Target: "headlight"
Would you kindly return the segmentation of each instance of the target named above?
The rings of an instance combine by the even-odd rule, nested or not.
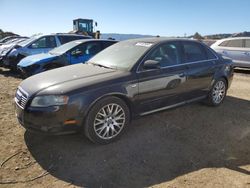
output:
[[[33,99],[31,105],[31,107],[46,107],[51,106],[62,105],[67,104],[68,100],[68,96],[60,95],[48,95],[44,96],[38,96]]]

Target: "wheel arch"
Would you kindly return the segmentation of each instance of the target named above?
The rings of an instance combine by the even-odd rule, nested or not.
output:
[[[84,114],[84,118],[85,120],[87,116],[88,115],[91,108],[99,101],[107,97],[116,97],[122,100],[127,106],[129,110],[130,116],[131,117],[132,117],[133,113],[133,109],[132,105],[133,107],[132,103],[126,95],[121,93],[108,93],[110,94],[106,94],[99,97],[91,102],[86,110]],[[132,118],[130,118],[131,121]],[[82,121],[84,122],[86,120]]]
[[[214,77],[210,86],[210,90],[211,89],[216,80],[221,79],[219,78],[223,78],[226,82],[227,86],[227,90],[228,88],[229,84],[228,86],[229,82],[227,76],[223,75],[218,75]]]

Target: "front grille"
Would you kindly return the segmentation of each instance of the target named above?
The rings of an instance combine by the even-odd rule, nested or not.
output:
[[[28,100],[28,95],[24,90],[19,87],[16,92],[15,99],[15,103],[16,101],[17,105],[23,109],[24,109],[26,104]]]

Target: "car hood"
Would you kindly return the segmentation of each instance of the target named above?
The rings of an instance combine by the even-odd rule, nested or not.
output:
[[[34,64],[39,64],[53,60],[57,58],[58,57],[57,55],[53,55],[49,53],[42,53],[40,54],[28,56],[22,59],[18,64],[18,66],[22,67],[26,67]]]
[[[74,65],[68,66],[48,71],[32,76],[21,82],[20,86],[23,90],[27,92],[29,96],[31,96],[39,92],[43,94],[61,94],[69,92],[75,89],[78,89],[90,85],[94,83],[99,83],[108,78],[113,78],[121,74],[122,71],[119,71],[88,64],[78,64]]]

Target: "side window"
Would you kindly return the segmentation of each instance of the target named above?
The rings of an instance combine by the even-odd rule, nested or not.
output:
[[[60,43],[63,44],[67,43],[71,41],[83,39],[86,39],[88,37],[80,36],[58,36]]]
[[[250,48],[250,39],[246,39],[245,42],[245,48]]]
[[[96,54],[101,51],[101,47],[100,43],[96,42],[91,42],[93,43],[87,43],[87,44],[85,43],[78,46],[74,48],[71,52],[72,55],[88,55],[92,56]]]
[[[219,46],[226,47],[227,47],[227,46],[229,42],[227,39],[226,41],[224,41],[220,44],[219,45]]]
[[[206,48],[206,51],[208,59],[217,59],[217,56],[213,53],[211,49]]]
[[[101,43],[95,42],[91,42],[93,43],[88,43],[86,49],[85,54],[91,55],[92,56],[96,54],[102,50],[101,45]]]
[[[58,36],[58,38],[61,44],[63,44],[67,43],[67,41],[65,37],[63,36]]]
[[[73,36],[58,36],[59,39],[61,44],[64,44],[74,40],[72,37]]]
[[[203,46],[197,43],[191,42],[185,42],[183,43],[184,53],[185,61],[186,63],[199,61],[206,60],[207,60],[206,54]]]
[[[224,46],[229,47],[243,47],[243,40],[241,39],[238,39],[234,40],[228,40],[226,45]]]
[[[106,41],[102,43],[104,44],[103,45],[104,49],[116,43],[117,42]]]
[[[29,48],[35,49],[44,48],[52,48],[56,47],[56,43],[55,38],[54,36],[50,36],[46,37],[43,37],[37,40],[30,45]]]
[[[180,59],[179,52],[178,43],[165,43],[167,44],[163,44],[157,47],[150,53],[146,59],[147,60],[152,60],[159,61],[161,67],[171,66],[172,65],[176,65],[180,63]]]
[[[53,48],[57,47],[56,41],[54,36],[48,36],[50,37],[46,37],[46,44],[48,48]]]
[[[86,44],[81,44],[75,47],[70,51],[71,55],[75,56],[84,55],[85,55],[86,48]]]

